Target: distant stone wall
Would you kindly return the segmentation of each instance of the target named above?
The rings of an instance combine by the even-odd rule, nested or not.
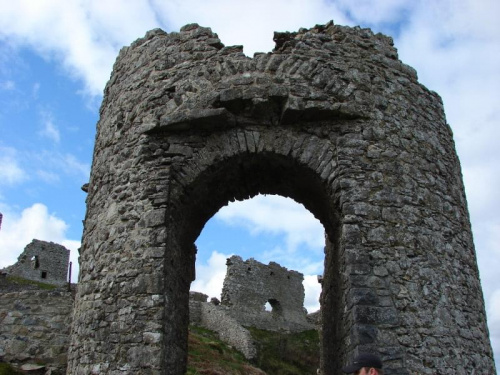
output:
[[[227,307],[227,312],[243,326],[250,326],[263,329],[279,331],[280,330],[299,331],[315,328],[307,319],[307,313],[303,306],[304,298],[303,275],[296,271],[290,271],[276,263],[272,262],[266,265],[252,259],[244,261],[238,256],[232,256],[227,261],[227,271],[223,287],[221,305]],[[266,303],[270,304],[270,311],[266,311]]]
[[[202,314],[201,311],[201,307],[202,303],[206,303],[208,298],[206,294],[190,291],[189,309],[189,313],[190,323],[194,323],[197,324],[201,323],[201,318]]]
[[[246,329],[235,319],[231,316],[227,307],[217,306],[211,303],[202,302],[191,299],[189,304],[190,308],[190,323],[192,323],[206,328],[218,333],[220,339],[232,347],[238,350],[248,359],[255,358],[257,352],[252,338],[250,332]]]
[[[30,290],[20,292],[0,293],[0,361],[15,363],[34,362],[47,364],[47,367],[55,369],[60,373],[64,373],[67,363],[67,352],[69,344],[69,334],[72,315],[73,297],[71,292],[55,291],[38,291]]]
[[[221,340],[239,351],[248,359],[255,358],[257,352],[251,334],[242,324],[249,326],[272,330],[291,328],[297,330],[314,328],[313,324],[306,321],[306,314],[302,307],[304,296],[301,274],[295,271],[289,271],[274,262],[267,266],[252,259],[244,262],[240,257],[231,257],[228,261],[228,274],[225,281],[225,306],[207,302],[208,295],[197,292],[190,292],[190,322],[217,332]],[[69,347],[69,337],[73,308],[73,293],[60,290],[51,291],[41,290],[35,285],[21,285],[9,283],[5,276],[0,279],[0,361],[11,363],[43,363],[58,373],[64,373],[67,365],[67,351]],[[64,247],[42,241],[34,240],[19,257],[20,261],[9,269],[9,273],[26,276],[30,271],[30,267],[23,267],[37,253],[41,264],[47,259],[41,255],[50,253],[50,249],[65,250]],[[281,302],[284,311],[280,315],[264,311],[264,301],[273,297]],[[297,319],[289,324],[284,320],[287,315]],[[253,306],[246,314],[242,313],[246,306]],[[300,319],[289,312],[300,313]],[[59,261],[64,253],[59,251]],[[245,293],[249,298],[244,302]]]
[[[5,270],[8,274],[22,277],[26,279],[37,281],[60,286],[66,284],[67,280],[70,251],[63,246],[52,242],[41,241],[34,238],[31,243],[26,246],[23,252],[18,258],[18,262],[13,265],[6,268]]]

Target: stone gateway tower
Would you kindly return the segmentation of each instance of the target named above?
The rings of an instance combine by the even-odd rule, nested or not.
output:
[[[98,126],[88,197],[68,369],[68,374],[184,374],[186,365],[189,286],[194,277],[195,242],[205,223],[225,204],[260,194],[279,194],[304,204],[324,226],[326,239],[322,305],[322,374],[339,374],[341,366],[359,352],[378,352],[385,362],[386,374],[495,374],[461,172],[452,137],[439,96],[418,83],[415,70],[399,61],[391,38],[363,29],[328,24],[292,33],[275,33],[275,51],[246,58],[240,46],[225,47],[211,29],[192,24],[170,34],[155,29],[120,52],[105,91]]]

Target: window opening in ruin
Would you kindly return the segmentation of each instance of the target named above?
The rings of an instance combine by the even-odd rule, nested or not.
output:
[[[38,269],[40,266],[39,261],[39,257],[35,255],[36,256],[32,256],[31,260],[32,268],[34,269]]]
[[[46,271],[42,271],[41,273],[41,277],[42,279],[46,279],[47,277],[47,272]]]
[[[282,315],[282,309],[281,305],[278,300],[274,299],[269,299],[266,303],[266,311],[270,311],[273,315],[279,316]],[[267,305],[269,305],[270,309],[271,310],[267,310]]]
[[[269,302],[268,300],[265,304],[265,311],[272,312],[272,307],[270,303]]]

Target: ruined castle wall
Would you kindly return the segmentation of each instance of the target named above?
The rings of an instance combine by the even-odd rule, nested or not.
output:
[[[81,252],[80,283],[76,300],[68,371],[72,374],[105,373],[144,373],[181,374],[185,372],[190,283],[194,278],[194,243],[206,222],[227,202],[260,194],[279,194],[304,204],[323,224],[329,243],[325,259],[322,300],[323,348],[323,373],[336,375],[343,364],[360,351],[377,351],[383,356],[387,374],[442,374],[495,373],[459,161],[440,97],[420,84],[415,71],[401,62],[390,38],[367,30],[329,24],[289,33],[277,33],[275,51],[247,58],[240,47],[225,47],[210,29],[191,24],[172,34],[156,29],[121,51],[104,94],[96,138]]]
[[[26,246],[24,250],[18,258],[18,262],[13,265],[6,268],[7,273],[31,280],[62,286],[68,282],[68,270],[70,251],[63,246],[55,243],[33,239],[31,243]]]
[[[53,291],[37,291],[31,290],[22,292],[0,293],[0,360],[5,362],[22,363],[26,361],[30,363],[42,363],[61,371],[65,370],[67,363],[67,352],[69,345],[69,334],[72,315],[73,297],[71,292]]]
[[[253,340],[249,331],[242,326],[237,320],[233,318],[226,307],[220,306],[216,306],[210,303],[190,300],[190,322],[197,325],[204,327],[218,333],[221,340],[238,350],[248,359],[255,358],[257,353]]]
[[[296,271],[290,271],[274,262],[265,265],[253,259],[244,261],[238,256],[233,256],[227,259],[227,270],[222,291],[221,306],[228,306],[228,312],[242,325],[277,331],[281,330],[300,331],[315,328],[307,320],[307,314],[304,308],[304,298],[303,275]],[[266,303],[268,303],[269,311],[266,311]]]
[[[190,323],[200,324],[201,320],[202,313],[201,308],[202,304],[207,302],[208,295],[198,292],[190,292],[189,307],[189,317]]]

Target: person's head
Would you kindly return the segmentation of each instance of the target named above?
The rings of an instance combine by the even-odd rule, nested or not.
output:
[[[342,370],[343,372],[348,374],[363,375],[383,375],[382,368],[382,362],[379,356],[374,354],[367,353],[363,353],[354,358],[351,364],[345,366]]]

